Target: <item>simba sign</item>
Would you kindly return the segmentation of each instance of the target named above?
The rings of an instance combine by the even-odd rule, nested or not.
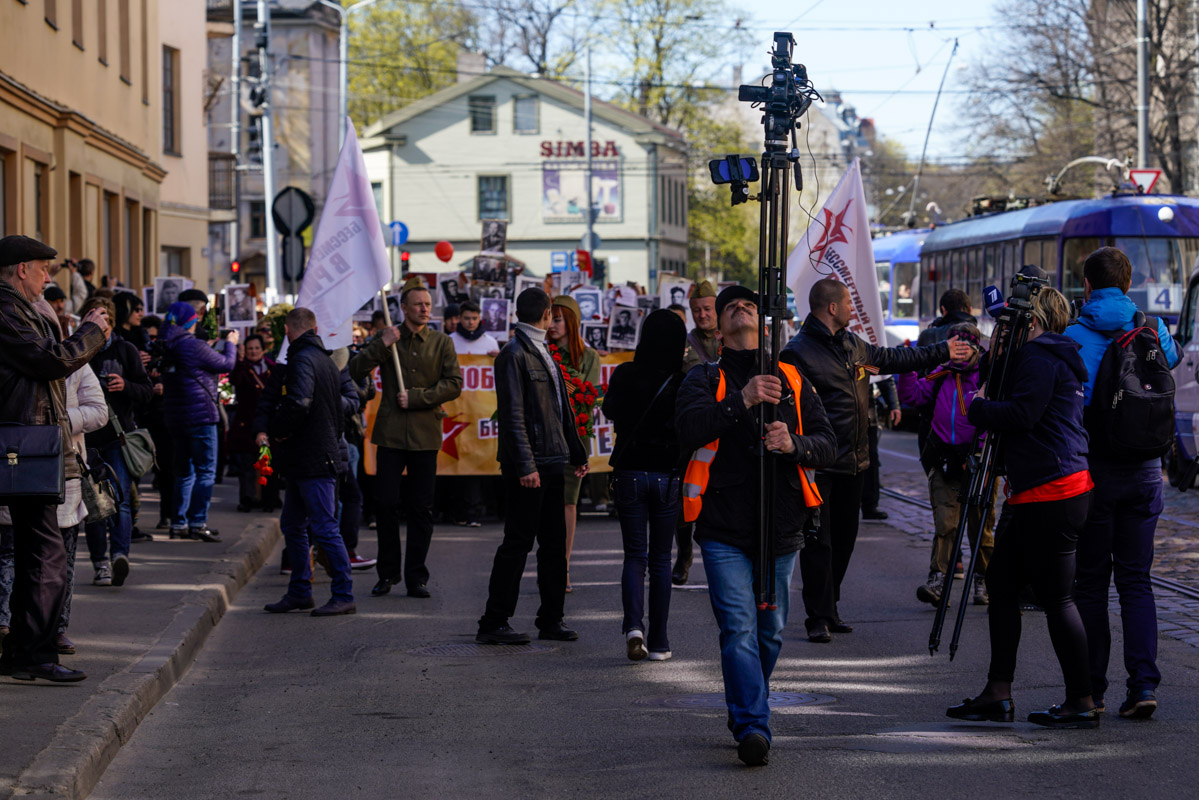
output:
[[[544,158],[569,158],[573,157],[584,158],[586,154],[586,144],[582,141],[575,142],[565,141],[541,141],[540,146],[540,155]],[[612,141],[602,142],[592,141],[592,157],[602,157],[611,158],[620,156],[616,143]]]

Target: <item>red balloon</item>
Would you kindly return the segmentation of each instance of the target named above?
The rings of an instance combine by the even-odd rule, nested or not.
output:
[[[435,246],[435,255],[443,262],[449,262],[453,256],[454,250],[452,244],[447,241],[440,241]]]

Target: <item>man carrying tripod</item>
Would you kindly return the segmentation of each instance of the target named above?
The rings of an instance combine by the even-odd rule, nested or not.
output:
[[[748,765],[766,765],[770,746],[768,682],[779,653],[788,612],[789,588],[797,551],[803,546],[804,533],[817,519],[820,500],[809,470],[831,464],[836,454],[836,439],[813,385],[794,366],[780,365],[784,378],[759,374],[758,296],[743,286],[726,287],[716,299],[715,310],[724,346],[719,362],[694,368],[678,391],[676,428],[682,449],[698,451],[687,470],[683,488],[685,517],[696,522],[695,538],[701,549],[713,610],[720,628],[721,658],[731,731],[738,742],[738,757]],[[756,414],[762,412],[765,403],[776,407],[777,420],[767,425],[765,447],[779,463],[774,491],[776,608],[758,608],[755,595],[755,555],[759,546],[756,516],[761,438]]]

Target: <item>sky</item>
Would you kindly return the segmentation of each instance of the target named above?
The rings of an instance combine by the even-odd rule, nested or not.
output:
[[[913,161],[919,158],[938,87],[957,38],[960,46],[952,61],[934,123],[928,151],[930,160],[955,160],[967,155],[960,119],[964,109],[963,68],[984,53],[989,39],[995,35],[994,0],[796,0],[782,4],[776,0],[729,0],[751,14],[750,30],[761,42],[759,63],[747,59],[744,75],[766,69],[773,30],[791,30],[797,42],[795,60],[806,65],[809,77],[819,90],[840,90],[844,101],[854,106],[861,117],[874,119],[878,133],[899,142]]]

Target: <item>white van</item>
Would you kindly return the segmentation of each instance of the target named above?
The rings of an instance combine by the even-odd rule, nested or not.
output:
[[[1167,463],[1170,483],[1183,491],[1193,487],[1199,470],[1199,269],[1196,269],[1190,280],[1175,336],[1182,349],[1182,359],[1174,369],[1176,388],[1175,409],[1176,441]]]

